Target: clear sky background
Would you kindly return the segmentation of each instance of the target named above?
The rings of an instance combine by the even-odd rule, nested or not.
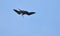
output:
[[[0,0],[0,36],[60,36],[60,0]],[[21,15],[16,14],[13,10],[14,9],[20,9],[28,11],[34,11],[37,13],[35,14],[30,16],[24,15],[24,19]]]

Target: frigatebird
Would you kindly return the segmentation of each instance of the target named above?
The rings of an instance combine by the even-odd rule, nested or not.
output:
[[[19,8],[19,10],[13,9],[16,13],[20,15],[20,14],[25,15],[26,14],[27,15],[31,15],[36,13],[34,12],[29,12],[24,10],[20,10]]]

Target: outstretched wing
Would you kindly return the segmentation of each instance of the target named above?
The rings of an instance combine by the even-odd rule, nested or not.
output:
[[[15,9],[12,9],[18,14],[20,14],[20,11],[19,11]]]
[[[35,12],[30,12],[26,15],[30,15],[35,14]]]

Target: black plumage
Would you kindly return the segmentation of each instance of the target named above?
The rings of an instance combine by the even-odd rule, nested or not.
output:
[[[12,9],[18,14],[20,14],[20,11],[19,11],[15,9]]]
[[[35,14],[35,12],[30,12],[22,10],[19,9],[19,11],[15,9],[12,9],[18,14],[26,15],[24,14],[29,15]]]

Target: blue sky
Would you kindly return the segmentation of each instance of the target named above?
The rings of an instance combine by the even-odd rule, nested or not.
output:
[[[60,0],[0,0],[0,36],[60,36]],[[24,15],[24,19],[21,15],[16,14],[13,10],[14,9],[20,9],[30,11],[34,11],[37,13],[35,14],[30,16]]]

